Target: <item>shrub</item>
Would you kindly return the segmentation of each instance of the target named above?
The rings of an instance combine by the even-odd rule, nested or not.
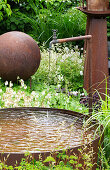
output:
[[[69,49],[68,47],[62,47],[61,49],[60,45],[56,45],[56,50],[53,48],[50,53],[50,71],[49,68],[49,52],[45,50],[44,49],[41,53],[42,58],[40,66],[38,70],[34,76],[32,77],[38,82],[45,82],[45,83],[49,82],[50,85],[56,85],[60,84],[60,88],[63,88],[76,91],[80,89],[82,89],[83,83],[83,70],[84,60],[82,56],[81,57],[77,45],[75,50],[71,49],[73,48]]]

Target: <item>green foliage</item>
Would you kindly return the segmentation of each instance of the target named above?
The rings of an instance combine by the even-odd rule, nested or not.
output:
[[[58,31],[58,38],[70,37],[73,36],[84,35],[85,31],[85,28],[86,18],[84,14],[74,8],[68,9],[69,10],[63,13],[62,11],[58,12],[53,10],[49,8],[50,9],[40,9],[38,15],[37,13],[35,18],[22,14],[19,12],[18,11],[17,15],[22,18],[23,21],[27,22],[31,25],[32,29],[33,30],[29,32],[30,35],[34,35],[33,36],[37,41],[41,43],[45,42],[46,45],[46,42],[48,46],[49,41],[52,36],[52,29],[57,29]]]
[[[46,162],[51,163],[49,162],[53,163],[51,162],[55,163],[56,161],[52,156],[48,156],[44,161],[44,163],[48,163]]]
[[[42,83],[36,83],[33,88],[34,91],[30,91],[28,87],[26,90],[24,89],[14,85],[14,87],[12,88],[8,87],[4,88],[2,86],[2,92],[0,92],[1,95],[0,102],[1,105],[0,106],[1,108],[18,107],[49,107],[65,109],[77,111],[84,112],[85,110],[85,108],[79,105],[78,97],[70,96],[67,94],[61,92],[57,92],[56,90],[56,86],[49,86]]]
[[[40,66],[38,70],[35,75],[32,76],[32,86],[31,91],[29,87],[30,83],[29,81],[26,82],[27,86],[24,84],[23,80],[20,80],[20,82],[21,86],[7,82],[5,82],[5,86],[4,87],[4,82],[1,81],[0,86],[1,86],[0,93],[1,96],[0,101],[0,106],[1,108],[14,107],[32,107],[36,106],[39,107],[48,107],[59,108],[77,111],[80,112],[84,112],[86,107],[82,107],[79,102],[80,92],[82,88],[83,84],[83,75],[79,75],[81,71],[83,74],[83,59],[79,54],[79,52],[77,48],[75,50],[67,48],[67,47],[62,48],[59,46],[57,46],[57,52],[53,50],[51,50],[50,63],[50,71],[49,68],[49,60],[48,53],[49,52],[44,49],[41,54],[42,58]],[[77,91],[75,90],[79,90],[79,92]]]
[[[108,39],[110,42],[110,17],[107,17],[107,33]]]
[[[8,1],[11,6],[12,10],[12,14],[8,19],[4,18],[4,23],[3,21],[0,25],[1,29],[1,33],[3,33],[7,31],[16,30],[22,31],[27,33],[30,35],[42,45],[44,41],[47,46],[52,35],[52,29],[57,29],[59,34],[59,38],[61,38],[75,36],[81,35],[85,33],[86,16],[81,12],[72,7],[74,4],[74,2],[77,3],[77,1],[70,1],[64,0],[66,1],[58,0],[51,0],[47,1],[41,0],[43,1],[38,0],[32,1],[24,0],[26,1],[20,1],[20,3],[19,3],[12,1]]]
[[[44,161],[38,160],[36,162],[36,160],[32,158],[31,154],[30,154],[24,158],[21,160],[23,161],[21,161],[19,166],[15,165],[14,167],[12,166],[8,166],[1,162],[0,163],[0,169],[3,170],[25,170],[23,169],[28,170],[71,170],[75,169],[74,170],[82,167],[82,164],[80,163],[79,162],[81,158],[82,156],[83,158],[84,153],[81,153],[80,157],[76,156],[75,154],[73,155],[68,156],[66,153],[66,150],[61,151],[63,152],[56,152],[57,158],[57,163],[56,165],[56,161],[54,157],[50,155],[51,156],[46,157]],[[85,159],[84,165],[83,165],[85,169],[89,169],[88,170],[92,168],[94,166],[89,162],[92,160],[88,160],[89,154]],[[45,166],[45,163],[49,163],[49,165]]]
[[[106,89],[105,100],[102,99],[101,95],[97,92],[99,95],[99,96],[101,103],[101,108],[99,108],[98,112],[94,112],[92,116],[88,119],[86,123],[90,124],[91,120],[95,120],[94,119],[98,120],[99,125],[98,126],[96,131],[99,130],[100,130],[100,135],[102,139],[102,136],[104,133],[103,149],[100,145],[100,151],[99,158],[101,159],[102,167],[105,169],[110,169],[110,153],[109,155],[110,151],[110,96],[108,95],[107,82],[107,78],[105,78],[106,84]],[[103,131],[101,131],[102,127],[103,125]]]
[[[109,156],[110,150],[110,98],[107,94],[106,92],[106,99],[105,101],[101,99],[102,105],[101,109],[99,113],[100,117],[99,116],[99,121],[100,121],[102,125],[103,123],[104,129],[104,137],[105,135],[104,142],[104,148],[103,152],[105,149],[106,153],[105,151],[106,159],[104,156],[103,159],[104,157],[104,162],[106,162],[105,164],[107,168],[109,167],[110,169],[110,154]]]
[[[49,68],[49,55],[48,51],[44,50],[41,52],[42,60],[41,58],[41,63],[39,68],[35,75],[33,76],[33,80],[34,80],[40,83],[42,82],[49,83],[49,85],[60,85],[60,88],[65,88],[65,90],[70,89],[68,90],[76,91],[81,90],[83,86],[83,66],[84,64],[82,55],[81,57],[77,45],[74,50],[71,48],[65,47],[65,45],[62,49],[58,44],[55,48],[57,49],[55,51],[54,46],[50,53],[50,71]]]
[[[0,21],[2,21],[4,17],[10,16],[12,12],[10,6],[7,2],[7,0],[0,0]]]

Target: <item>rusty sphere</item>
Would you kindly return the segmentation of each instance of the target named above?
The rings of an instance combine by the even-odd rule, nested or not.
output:
[[[13,32],[8,32],[0,36],[0,77],[4,80],[6,80],[16,82],[18,75],[21,79],[26,80],[36,72],[39,66],[41,57],[40,54],[40,50],[35,40],[33,40],[33,38],[26,34],[22,32],[16,31],[11,31]]]

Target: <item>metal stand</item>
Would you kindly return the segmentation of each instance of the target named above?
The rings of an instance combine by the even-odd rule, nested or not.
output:
[[[105,94],[106,83],[105,79],[108,78],[108,60],[107,43],[107,24],[106,19],[102,18],[93,18],[88,16],[87,29],[87,34],[91,34],[92,36],[92,65],[91,63],[92,69],[92,87],[93,91],[97,90],[99,92],[103,99],[105,99],[103,94]],[[89,59],[90,59],[88,55],[88,48],[87,49],[87,53],[85,61],[84,76],[84,87],[88,92],[89,90],[89,83],[90,79],[89,72],[91,72],[89,65]],[[87,45],[88,46],[88,42]]]
[[[100,94],[103,100],[105,100],[106,79],[108,78],[108,59],[107,40],[107,25],[106,16],[110,15],[110,10],[106,11],[88,11],[87,9],[79,8],[78,9],[87,14],[87,23],[86,32],[87,36],[88,34],[92,35],[92,42],[91,46],[92,50],[92,58],[90,59],[88,50],[90,50],[90,48],[88,48],[89,44],[89,43],[85,41],[86,56],[85,60],[84,73],[84,87],[87,92],[90,92],[90,85],[89,85],[91,80],[89,79],[92,79],[92,93],[97,90]],[[90,68],[90,62],[92,62],[91,65],[92,68]],[[91,75],[93,77],[90,77],[90,72],[92,72]]]

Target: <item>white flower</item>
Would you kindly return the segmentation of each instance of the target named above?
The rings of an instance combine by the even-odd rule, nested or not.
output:
[[[24,89],[27,89],[27,87],[28,86],[24,85]]]
[[[9,85],[8,84],[8,81],[5,81],[5,86]]]
[[[17,80],[21,79],[19,78],[21,77],[17,76]]]
[[[58,96],[58,93],[55,93],[55,96]]]
[[[0,93],[2,93],[2,89],[0,89]]]
[[[50,99],[51,98],[51,94],[49,92],[46,97],[46,98]]]
[[[13,91],[13,95],[16,95],[16,91]]]
[[[63,76],[59,75],[58,76],[59,81],[63,80]]]
[[[59,84],[58,83],[57,88],[60,88],[62,86]]]
[[[21,84],[22,89],[24,86],[24,80],[22,79],[20,80],[19,80]]]
[[[10,80],[9,86],[10,88],[13,87],[13,84]]]
[[[75,97],[76,95],[77,97],[78,93],[77,91],[73,91],[72,93]]]
[[[80,59],[78,63],[81,64],[82,63],[82,59]]]
[[[80,75],[83,75],[83,71],[80,71]]]
[[[48,106],[51,104],[49,103],[51,102],[47,101]]]
[[[62,60],[59,61],[64,62],[63,58]]]
[[[78,49],[78,45],[77,44],[74,48],[77,50]]]
[[[42,95],[45,95],[45,91],[44,92],[43,90]]]
[[[81,93],[80,96],[84,96],[84,93]]]
[[[35,93],[37,92],[33,91],[32,90],[31,95],[35,96],[37,94]]]

